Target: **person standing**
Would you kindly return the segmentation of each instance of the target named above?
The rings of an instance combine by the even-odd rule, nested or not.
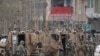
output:
[[[24,45],[24,41],[20,41],[20,43],[17,48],[16,55],[19,56],[26,56],[26,51]]]
[[[3,53],[5,52],[2,50],[1,49],[0,56],[4,56]]]
[[[75,54],[75,43],[71,41],[73,40],[69,39],[66,45],[66,47],[67,53],[65,53],[69,56],[74,56]]]

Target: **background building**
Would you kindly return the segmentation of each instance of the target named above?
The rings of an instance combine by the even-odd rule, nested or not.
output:
[[[42,20],[43,22],[43,15],[46,10],[45,6],[44,6],[47,0],[12,0],[6,1],[8,0],[2,0],[4,1],[0,1],[0,33],[3,33],[1,34],[6,33],[9,31],[14,30],[14,28],[19,28],[21,30],[29,30],[34,28],[38,28],[40,26],[36,26],[38,25],[42,26],[43,24],[42,23],[38,24],[38,22],[36,22]],[[16,25],[16,27],[13,26]]]
[[[86,5],[87,5],[87,0],[18,0],[14,1],[16,0],[12,0],[8,1],[4,0],[2,1],[0,1],[1,2],[0,7],[0,13],[1,11],[0,18],[1,23],[0,28],[0,32],[2,33],[10,31],[14,29],[14,25],[16,25],[15,29],[16,28],[20,28],[20,30],[33,30],[34,28],[38,30],[38,29],[42,29],[47,26],[49,27],[53,25],[55,26],[56,24],[60,24],[64,26],[58,26],[61,27],[65,26],[62,24],[66,24],[65,25],[67,24],[68,25],[66,26],[71,25],[69,24],[68,23],[72,22],[70,23],[75,23],[77,24],[81,22],[82,23],[87,23],[88,20],[87,19],[88,15],[87,17],[86,14],[90,14],[91,13],[87,13],[85,12],[89,10]],[[51,19],[50,17],[51,9],[54,8],[57,7],[58,7],[62,8],[67,7],[67,10],[63,10],[66,11],[70,8],[73,10],[71,10],[72,14],[70,15],[65,14],[67,15],[64,15],[67,17],[63,17],[64,19],[63,21],[65,21],[64,23],[61,21],[58,22],[60,23],[53,21],[49,22],[50,18]],[[65,20],[66,18],[70,20],[66,21],[68,20]],[[100,7],[98,6],[96,7],[94,8],[96,8]],[[98,12],[99,10],[100,9],[96,10]],[[59,16],[62,18],[61,16],[63,15]],[[98,2],[97,4],[99,4]],[[67,23],[65,22],[69,22]],[[94,3],[95,5],[95,2]],[[92,8],[92,5],[91,6]]]
[[[98,0],[87,0],[86,7],[86,13],[88,18],[100,18],[100,7],[99,9],[100,1]]]
[[[66,23],[69,28],[68,24],[69,26],[70,24],[69,25],[70,22],[74,24],[72,25],[76,24],[74,25],[81,24],[89,22],[88,21],[86,14],[86,7],[85,9],[86,3],[88,1],[84,0],[51,0],[51,8],[50,6],[51,9],[56,7],[65,8],[63,7],[68,7],[66,10],[63,11],[68,11],[68,9],[69,7],[72,8],[72,14],[69,14],[72,16],[68,16],[68,14],[67,12],[67,16],[65,16],[66,14],[62,16],[60,15],[52,15],[55,17],[50,16],[53,18],[48,18],[48,20],[52,19],[52,20],[56,19],[61,21],[65,21],[65,25]],[[64,10],[60,11],[61,12]],[[57,22],[56,25],[58,24]],[[56,10],[55,9],[55,11],[56,11]],[[59,13],[59,10],[58,11]],[[58,18],[58,16],[59,16],[59,17]],[[64,17],[63,18],[63,16],[64,16]],[[62,20],[63,19],[65,20]],[[59,22],[59,24],[60,24],[60,23]]]
[[[100,31],[99,23],[100,25],[100,18],[99,20],[100,16],[100,9],[99,4],[100,6],[100,0],[87,0],[86,7],[86,15],[88,19],[90,24],[92,25],[93,29],[97,29],[95,30]]]

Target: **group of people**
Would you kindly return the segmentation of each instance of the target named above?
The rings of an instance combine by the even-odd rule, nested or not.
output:
[[[15,54],[12,55],[14,56],[26,56],[26,50],[24,46],[24,41],[23,40],[19,42],[21,43],[17,46]],[[11,50],[11,48],[7,46],[4,48],[2,48],[6,50],[5,51],[3,50],[0,51],[0,56],[11,56],[10,52]]]
[[[70,33],[74,34],[74,37],[73,36],[69,36],[65,37],[66,41],[65,39],[65,44],[64,42],[65,46],[64,45],[63,49],[65,48],[66,49],[61,51],[65,51],[63,52],[65,56],[76,56],[74,55],[79,56],[80,56],[79,53],[82,52],[84,56],[93,56],[94,49],[94,45],[93,42],[90,41],[90,39],[83,39],[86,38],[85,33],[84,35],[84,31],[82,35],[80,34],[75,34],[78,32],[70,32]],[[16,52],[14,56],[27,56],[27,54],[25,46],[24,45],[25,43],[22,39],[17,47]],[[77,39],[76,42],[71,39],[74,38],[76,38],[73,40]],[[65,35],[69,35],[65,32],[63,32],[67,34]],[[61,39],[63,38],[62,36]],[[38,33],[37,31],[36,33]],[[62,34],[63,34],[63,33],[62,32]],[[89,36],[89,38],[90,38],[90,37]],[[66,39],[66,38],[67,38],[68,39]],[[78,41],[79,41],[79,42],[78,43]],[[79,44],[79,45],[78,46],[78,44]],[[0,54],[0,56],[1,56],[1,55]],[[82,56],[82,55],[81,54],[81,56]],[[68,33],[69,33],[69,32],[68,32]]]
[[[95,45],[93,40],[90,39],[94,37],[90,36],[91,37],[86,36],[87,34],[87,33],[81,30],[82,31],[73,31],[71,32],[72,31],[68,32],[67,36],[68,35],[70,34],[68,33],[71,33],[71,35],[64,38],[68,38],[67,39],[65,43],[65,48],[64,53],[63,51],[64,56],[94,56],[94,53]],[[63,47],[63,49],[64,49],[64,48]],[[61,53],[62,53],[62,52],[61,51]]]
[[[74,42],[70,40],[67,42],[66,47],[67,52],[66,52],[68,56],[75,56],[73,55],[80,56],[80,55],[83,56],[81,55],[85,56],[93,56],[94,54],[95,44],[93,43],[94,42],[88,39],[87,40],[85,35],[81,35],[76,37],[79,39],[75,42]],[[78,41],[78,42],[77,43],[77,41]],[[83,54],[81,54],[81,53],[82,53]]]

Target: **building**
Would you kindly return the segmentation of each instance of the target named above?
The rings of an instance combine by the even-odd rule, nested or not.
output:
[[[72,19],[68,21],[75,22],[84,22],[86,23],[87,22],[86,11],[85,13],[86,9],[85,11],[86,0],[18,0],[16,1],[12,0],[7,2],[6,0],[4,1],[8,3],[5,3],[10,5],[7,5],[9,10],[9,13],[7,13],[6,12],[7,16],[8,17],[4,16],[0,16],[0,18],[1,18],[5,19],[5,17],[6,17],[6,20],[4,20],[1,22],[0,23],[2,24],[0,28],[1,28],[1,31],[1,32],[5,32],[13,30],[14,26],[15,23],[17,26],[17,28],[20,28],[20,30],[32,30],[34,28],[38,30],[39,27],[39,29],[43,28],[44,23],[43,25],[44,22],[46,27],[47,26],[50,27],[48,26],[53,25],[55,26],[56,24],[60,24],[64,26],[63,24],[68,24],[69,26],[69,24],[65,22],[66,23],[59,22],[59,23],[52,21],[49,23],[53,23],[52,24],[48,24],[49,22],[47,22],[51,19],[50,18],[51,9],[57,7],[64,8],[65,6],[65,10],[62,12],[66,11],[67,14],[69,12],[66,10],[71,10],[69,11],[73,14],[66,15],[68,14],[65,15],[66,17],[62,17],[66,19],[67,16],[67,19],[69,18]],[[3,12],[2,15],[4,14],[5,15],[5,12]],[[63,20],[63,21],[67,21],[67,20]],[[4,30],[5,27],[5,31],[3,31],[2,30]],[[71,8],[72,10],[68,9]],[[61,8],[60,12],[62,10]],[[61,27],[63,26],[58,26]],[[14,3],[11,3],[12,2]]]
[[[86,7],[86,14],[88,18],[100,18],[100,7],[99,9],[100,1],[98,0],[87,0]]]
[[[52,19],[52,21],[56,19],[61,21],[66,21],[65,24],[70,25],[68,23],[66,23],[68,19],[68,21],[71,21],[71,23],[74,23],[76,25],[77,24],[87,23],[88,21],[87,17],[86,17],[86,9],[85,6],[86,6],[86,3],[87,1],[86,0],[48,0],[49,1],[49,4],[50,6],[47,7],[51,9],[47,10],[49,13],[47,14],[48,15],[48,18],[47,19],[48,19],[48,21]],[[53,17],[51,16],[51,18],[50,18],[50,13],[52,8],[60,7],[60,8],[68,7],[66,10],[64,10],[66,12],[69,8],[72,8],[70,10],[72,12],[72,14],[68,14],[68,12],[66,14],[63,15],[60,14],[63,11],[63,9],[57,11],[55,10],[54,12],[56,11],[56,13],[58,12],[59,14],[58,15],[53,15]],[[52,22],[53,24],[50,25],[53,25],[54,24],[54,25],[57,25],[58,23],[54,23]],[[64,20],[61,20],[64,19]],[[59,12],[60,11],[60,13]],[[66,16],[66,15],[68,15]],[[63,17],[63,16],[65,16]],[[62,27],[60,26],[60,27]],[[72,9],[72,10],[71,10]],[[61,10],[62,10],[62,11]],[[69,16],[70,15],[70,16]],[[60,23],[59,24],[60,24]]]
[[[100,26],[99,28],[100,21],[99,17],[100,19],[100,9],[99,4],[100,6],[100,0],[87,0],[86,7],[86,15],[90,24],[92,24],[92,28],[98,30],[96,31],[100,31]]]
[[[10,31],[14,30],[14,26],[15,24],[17,29],[18,28],[23,31],[26,30],[32,30],[34,27],[35,29],[38,28],[40,27],[35,25],[40,25],[42,28],[42,23],[37,24],[39,23],[36,21],[38,21],[42,20],[43,22],[43,14],[45,10],[44,5],[44,4],[46,0],[18,0],[14,1],[16,0],[12,0],[8,1],[4,0],[2,1],[0,1],[1,2],[0,7],[0,13],[1,11],[0,16],[0,34],[7,33]]]

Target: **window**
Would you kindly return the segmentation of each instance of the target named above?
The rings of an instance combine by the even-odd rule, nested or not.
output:
[[[100,13],[100,0],[95,0],[95,11],[96,13]]]
[[[87,7],[90,8],[90,0],[87,0]]]
[[[71,6],[72,5],[71,1],[72,3],[72,0],[51,0],[52,7],[57,7],[55,6],[59,7],[63,7],[65,3],[67,6]]]
[[[87,0],[87,4],[88,8],[93,8],[93,3],[94,5],[93,0]]]
[[[94,4],[93,1],[94,0],[91,0],[91,7],[92,9],[94,5],[92,4]]]
[[[55,6],[59,7],[63,7],[64,5],[64,0],[51,0],[52,7],[57,7]]]
[[[66,2],[67,6],[71,6],[71,4],[72,0],[66,0]]]

